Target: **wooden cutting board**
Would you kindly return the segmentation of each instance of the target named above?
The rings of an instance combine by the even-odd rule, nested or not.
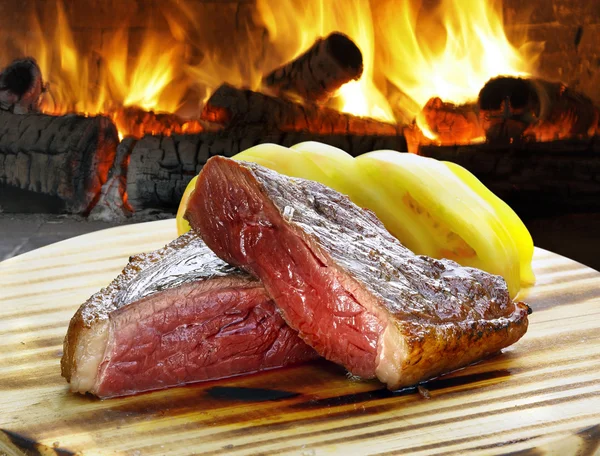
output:
[[[538,281],[523,297],[533,309],[529,331],[522,340],[498,356],[428,383],[424,389],[389,392],[376,382],[358,382],[347,379],[343,370],[323,361],[244,377],[104,401],[70,393],[60,374],[59,362],[68,321],[81,303],[112,280],[126,263],[129,255],[159,248],[176,236],[173,219],[106,230],[61,242],[0,263],[0,454],[72,454],[228,454],[289,454],[309,455],[332,454],[502,454],[528,450],[524,454],[590,455],[600,452],[600,273],[545,250],[536,249],[534,267]]]

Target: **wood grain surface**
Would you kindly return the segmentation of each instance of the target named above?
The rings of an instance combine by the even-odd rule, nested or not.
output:
[[[159,248],[175,237],[175,222],[171,220],[108,229],[68,240],[0,262],[0,454],[176,454],[290,454],[309,455],[332,454],[524,454],[591,455],[600,453],[600,273],[545,250],[536,249],[534,265],[538,284],[524,292],[523,298],[531,305],[530,328],[522,340],[495,357],[427,383],[422,388],[390,392],[377,383],[348,380],[343,370],[324,361],[258,374],[105,401],[70,393],[60,374],[59,362],[68,321],[81,303],[115,277],[126,263],[129,255]]]

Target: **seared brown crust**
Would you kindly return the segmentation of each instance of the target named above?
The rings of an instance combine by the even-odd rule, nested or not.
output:
[[[85,329],[82,316],[81,315],[81,307],[72,318],[70,321],[69,327],[63,343],[63,355],[61,359],[61,375],[70,383],[72,373],[76,369],[75,356],[75,349],[78,344],[79,339]]]
[[[410,385],[479,360],[517,341],[527,330],[527,305],[510,301],[505,279],[474,268],[464,267],[450,260],[439,260],[414,254],[388,233],[374,214],[355,205],[346,197],[318,183],[284,176],[255,164],[239,162],[221,157],[214,157],[204,167],[189,203],[186,217],[214,252],[229,262],[249,269],[263,280],[265,287],[281,308],[284,319],[308,342],[330,360],[342,363],[350,371],[361,369],[359,376],[369,370],[346,358],[343,344],[329,343],[328,335],[336,328],[319,328],[304,334],[302,328],[307,326],[302,309],[320,304],[313,297],[292,311],[288,302],[278,302],[278,280],[270,280],[289,269],[284,263],[312,255],[322,264],[320,274],[334,274],[365,310],[377,316],[385,329],[377,342],[379,358],[366,376],[376,376],[393,388]],[[299,253],[295,258],[287,247],[276,251],[270,247],[277,239],[276,232],[287,246],[299,239],[294,245]],[[275,264],[270,259],[262,260],[260,251],[269,249],[274,254],[289,255]],[[229,196],[224,204],[215,198],[217,194]],[[302,281],[304,277],[294,276],[293,281]],[[337,293],[333,288],[329,292],[333,297]],[[265,227],[263,232],[254,227]]]
[[[484,320],[462,322],[445,327],[434,325],[419,325],[404,321],[399,328],[404,335],[408,355],[401,369],[402,373],[401,381],[396,387],[410,386],[425,379],[429,379],[450,371],[460,368],[498,352],[503,348],[512,344],[519,340],[526,331],[528,326],[527,312],[528,308],[524,303],[518,302],[515,306],[515,312],[509,318],[500,318],[494,321]]]
[[[109,285],[93,295],[80,307],[71,320],[64,340],[63,355],[61,362],[61,373],[69,383],[77,367],[76,349],[80,346],[86,331],[93,331],[96,324],[107,319],[112,312],[157,291],[177,286],[186,281],[216,277],[237,277],[246,281],[256,281],[252,277],[230,266],[215,256],[195,233],[190,232],[181,236],[159,250],[130,257],[129,262],[122,271]]]

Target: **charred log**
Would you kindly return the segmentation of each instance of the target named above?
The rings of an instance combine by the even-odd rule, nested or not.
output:
[[[590,136],[600,132],[600,111],[587,96],[568,88],[564,84],[535,79],[526,79],[510,77],[499,77],[488,81],[479,94],[478,103],[480,111],[480,122],[488,141],[509,141],[522,138],[543,141]]]
[[[363,59],[361,51],[349,37],[341,33],[335,32],[324,38],[320,38],[304,53],[291,62],[269,73],[263,80],[263,84],[267,87],[274,90],[278,95],[284,95],[290,93],[310,102],[323,103],[333,96],[339,87],[351,80],[356,80],[361,77],[363,70]]]
[[[332,109],[311,104],[303,105],[286,99],[274,97],[249,90],[235,88],[227,84],[223,84],[218,88],[205,105],[201,116],[202,120],[223,125],[231,129],[241,125],[252,124],[262,124],[266,131],[295,132],[307,132],[313,134],[333,135],[337,134],[358,135],[394,135],[401,134],[397,126],[370,118],[358,117]]]
[[[418,154],[456,163],[471,171],[493,192],[521,214],[530,216],[555,213],[600,210],[600,135],[593,138],[531,143],[517,143],[500,145],[487,143],[462,146],[421,146]]]
[[[247,126],[234,131],[220,132],[205,132],[193,135],[153,136],[147,135],[132,145],[131,157],[127,174],[127,191],[129,204],[135,212],[151,208],[175,211],[187,185],[211,156],[220,155],[230,157],[252,146],[263,143],[275,143],[285,146],[289,146],[305,141],[318,141],[335,146],[355,156],[374,150],[383,149],[406,150],[406,142],[402,136],[356,135],[321,135],[302,132],[265,132],[261,126]]]
[[[203,128],[199,120],[186,120],[174,114],[168,113],[157,113],[134,106],[123,107],[113,112],[111,116],[119,131],[125,136],[132,136],[139,139],[147,134],[163,134],[167,135],[171,134],[196,133],[203,131]]]
[[[45,89],[41,71],[34,58],[26,58],[25,59],[15,60],[0,73],[0,109],[18,114],[25,114],[39,111],[40,97]]]
[[[87,117],[75,115],[53,116],[38,114],[18,115],[6,112],[0,112],[0,184],[60,198],[64,203],[65,210],[72,213],[87,213],[99,197],[102,184],[106,181],[109,170],[113,163],[118,142],[117,130],[111,120],[103,116]]]
[[[484,137],[485,134],[479,123],[478,109],[476,103],[471,103],[459,105],[449,102],[444,102],[440,98],[436,97],[429,100],[422,110],[420,115],[422,120],[429,130],[435,137],[436,142],[443,145],[467,144],[476,139]]]

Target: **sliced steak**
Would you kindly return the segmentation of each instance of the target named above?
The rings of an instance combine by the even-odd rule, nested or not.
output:
[[[61,362],[62,374],[70,383],[73,392],[90,392],[101,397],[119,396],[195,382],[222,378],[274,368],[314,358],[317,354],[299,338],[296,332],[287,326],[260,282],[249,275],[224,263],[211,252],[197,235],[189,232],[157,251],[132,257],[123,271],[110,285],[94,295],[82,305],[71,320],[64,344],[64,354]]]
[[[517,341],[526,332],[528,308],[525,304],[511,302],[504,279],[476,269],[463,267],[450,260],[438,260],[413,254],[388,232],[372,212],[359,208],[346,197],[318,183],[284,176],[255,164],[216,157],[208,161],[201,173],[189,203],[186,217],[211,249],[227,262],[244,268],[257,276],[278,305],[285,320],[322,356],[342,365],[354,374],[366,378],[376,377],[393,389],[410,385],[472,363]]]

